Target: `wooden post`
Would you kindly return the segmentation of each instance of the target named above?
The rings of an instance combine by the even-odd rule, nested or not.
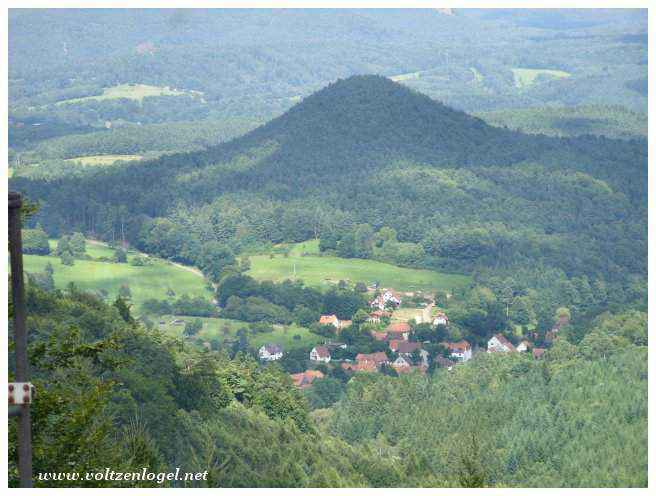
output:
[[[13,192],[9,192],[8,204],[9,210],[8,220],[9,227],[8,231],[11,271],[12,296],[14,320],[15,357],[16,382],[29,382],[29,367],[27,353],[27,342],[26,319],[21,231],[21,212],[22,200],[20,194]],[[18,433],[18,467],[21,487],[32,487],[32,458],[30,404],[22,404],[20,410]]]

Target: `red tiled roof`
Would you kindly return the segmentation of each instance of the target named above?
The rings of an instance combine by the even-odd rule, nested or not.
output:
[[[421,348],[421,343],[399,340],[390,340],[390,349],[398,353],[411,353],[416,350]]]
[[[338,320],[336,316],[334,315],[321,315],[320,318],[319,323],[323,325],[332,324]]]
[[[538,359],[545,353],[546,349],[542,348],[533,348],[532,353],[534,358]]]
[[[448,342],[442,343],[449,351],[453,352],[462,353],[470,349],[471,349],[471,345],[466,340],[462,340],[458,342]]]
[[[387,362],[388,360],[387,356],[385,352],[374,352],[376,353],[366,354],[360,353],[356,355],[356,360],[358,363],[367,362],[372,362],[378,365],[379,364]]]
[[[314,379],[320,379],[324,377],[324,375],[321,371],[311,370],[306,370],[304,373],[290,374],[294,385],[302,389],[310,386]]]
[[[358,372],[362,371],[373,372],[377,371],[377,367],[375,362],[370,361],[366,361],[359,363],[355,364],[351,363],[342,363],[341,366],[345,371],[351,371]]]
[[[384,341],[387,339],[388,335],[386,332],[383,332],[371,331],[371,335],[375,340],[380,341]]]

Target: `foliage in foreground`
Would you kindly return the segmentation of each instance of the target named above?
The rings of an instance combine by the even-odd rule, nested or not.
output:
[[[539,362],[528,355],[478,355],[470,362],[451,371],[440,369],[430,378],[408,374],[395,380],[379,374],[358,377],[350,382],[344,399],[337,405],[330,426],[331,432],[357,445],[377,445],[394,452],[408,463],[408,486],[427,485],[447,480],[450,485],[556,487],[645,487],[647,483],[647,379],[646,314],[633,313],[605,318],[575,346],[560,338]]]
[[[141,328],[129,314],[129,307],[120,298],[112,307],[71,287],[68,293],[46,292],[30,285],[27,297],[34,381],[40,394],[33,410],[35,472],[115,470],[132,470],[145,466],[153,470],[208,471],[208,485],[229,487],[412,486],[645,486],[647,469],[647,353],[646,315],[639,312],[599,317],[593,329],[574,346],[561,337],[540,362],[525,355],[494,356],[482,355],[451,372],[440,370],[432,376],[406,375],[395,379],[381,374],[360,374],[348,383],[345,397],[330,410],[316,410],[311,417],[305,398],[275,364],[263,367],[241,355],[232,360],[223,355],[186,349],[183,344]],[[10,422],[10,484],[17,484],[15,423]]]

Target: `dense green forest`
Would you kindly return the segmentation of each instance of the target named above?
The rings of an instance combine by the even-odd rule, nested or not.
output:
[[[64,157],[74,150],[81,155],[108,153],[117,154],[128,148],[147,152],[194,149],[199,141],[207,145],[208,131],[220,137],[232,137],[284,112],[300,100],[337,79],[367,72],[383,75],[465,111],[522,109],[548,106],[617,105],[646,114],[647,25],[645,11],[497,10],[493,16],[486,10],[467,9],[397,10],[219,10],[184,9],[180,10],[97,9],[93,12],[76,9],[48,10],[12,9],[9,15],[9,122],[10,166]],[[156,125],[165,123],[177,130],[169,146],[152,137],[164,132]],[[60,136],[70,136],[69,140],[38,144]],[[112,129],[124,126],[135,131],[129,135]],[[143,133],[128,125],[143,126]],[[109,124],[113,131],[101,135]],[[593,131],[603,134],[603,125]]]
[[[551,107],[504,110],[485,112],[476,114],[490,124],[501,127],[506,127],[528,133],[562,137],[569,136],[592,135],[623,139],[647,138],[647,115],[630,111],[622,107],[597,105],[593,106],[555,108]]]
[[[611,102],[644,109],[645,97],[633,81],[642,79],[646,58],[646,14],[644,10],[588,11],[546,10],[518,11],[462,9],[296,10],[187,9],[169,10],[108,9],[94,12],[72,9],[55,14],[46,10],[13,9],[10,15],[10,101],[16,105],[45,105],[103,93],[101,89],[124,83],[140,83],[201,92],[207,102],[219,102],[224,109],[238,102],[252,108],[275,108],[279,99],[287,108],[295,95],[305,96],[337,78],[365,72],[399,77],[417,89],[464,109],[506,106],[522,107],[559,101],[564,105]],[[512,70],[517,68],[559,70],[572,75],[562,80],[539,79],[527,88],[517,87]]]
[[[117,471],[146,466],[154,471],[180,467],[184,471],[208,471],[207,487],[393,487],[397,486],[464,487],[516,486],[631,487],[646,485],[647,357],[646,313],[635,312],[601,316],[578,346],[560,339],[540,362],[523,356],[482,355],[456,371],[436,370],[431,376],[407,375],[399,378],[363,373],[348,382],[343,398],[331,410],[311,410],[307,400],[278,365],[261,366],[241,353],[231,360],[225,352],[199,352],[180,341],[172,340],[135,322],[124,299],[109,305],[72,287],[65,291],[45,292],[29,284],[27,297],[33,379],[40,396],[33,409],[35,472],[58,472],[65,466],[81,472],[110,466]],[[16,484],[14,423],[10,423],[10,484]]]
[[[238,139],[198,152],[168,155],[136,164],[94,169],[81,175],[42,180],[17,177],[10,184],[43,207],[34,218],[52,236],[78,230],[111,242],[125,240],[143,251],[197,266],[216,281],[235,255],[276,243],[321,238],[321,249],[344,257],[375,258],[400,265],[472,273],[479,284],[496,288],[498,298],[528,296],[543,315],[551,317],[559,306],[576,307],[575,317],[592,315],[611,305],[646,305],[646,141],[619,140],[590,136],[563,138],[529,135],[492,126],[381,77],[365,76],[340,81],[304,100],[282,116]],[[594,300],[596,304],[582,305],[577,302]]]

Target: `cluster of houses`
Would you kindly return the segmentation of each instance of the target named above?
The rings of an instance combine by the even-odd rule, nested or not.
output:
[[[534,358],[539,359],[543,355],[546,350],[544,348],[534,347],[532,345],[529,341],[525,340],[521,341],[517,346],[513,345],[506,337],[501,334],[495,334],[488,340],[487,347],[487,353],[503,353],[526,352],[530,349]]]
[[[345,361],[340,364],[343,370],[353,372],[365,371],[372,372],[379,371],[383,365],[392,367],[398,374],[418,370],[424,373],[429,367],[429,353],[422,348],[422,343],[409,341],[410,327],[408,323],[394,323],[381,332],[372,331],[372,335],[375,339],[387,342],[390,350],[396,355],[396,359],[391,362],[386,352],[364,353],[357,354],[354,361]],[[508,353],[527,352],[530,348],[534,358],[539,359],[546,349],[532,346],[526,339],[515,346],[503,334],[495,334],[487,342],[487,353]],[[440,355],[433,358],[439,366],[450,369],[457,363],[463,363],[469,361],[472,357],[473,347],[467,340],[461,340],[457,342],[444,342],[440,343],[448,350],[448,358]],[[345,349],[347,345],[343,343],[329,343],[313,347],[309,354],[310,362],[327,364],[331,362],[332,358],[331,352],[337,348]],[[274,361],[283,357],[283,349],[278,344],[265,344],[259,350],[259,358],[264,361]],[[301,378],[302,374],[292,374],[293,381],[301,381],[298,385],[309,385],[317,375]]]
[[[392,354],[382,351],[371,353],[358,353],[354,360],[340,360],[339,366],[344,370],[350,372],[378,372],[384,367],[390,367],[400,374],[417,370],[425,374],[429,366],[429,353],[423,347],[423,343],[410,340],[412,330],[409,322],[393,322],[382,330],[371,330],[370,334],[376,341],[385,342]],[[436,355],[432,359],[438,366],[450,370],[457,364],[469,361],[473,355],[472,345],[465,339],[455,342],[444,342],[440,343],[446,350],[445,355]],[[371,310],[367,322],[377,324],[391,317],[393,308],[401,304],[401,295],[390,289],[384,289],[370,302]],[[525,339],[515,346],[503,334],[495,334],[487,342],[487,353],[511,353],[531,351],[534,358],[539,359],[545,351],[544,348],[535,347]],[[309,354],[309,361],[318,364],[329,364],[333,358],[332,354],[336,348],[346,349],[347,344],[331,342],[313,347]],[[449,326],[448,315],[441,311],[433,315],[434,304],[429,304],[421,313],[416,322],[430,322],[434,326]],[[313,381],[325,377],[321,371],[308,370],[298,374],[290,374],[294,384],[301,389],[309,387]],[[278,344],[266,344],[259,349],[259,356],[262,361],[274,361],[283,357],[283,349]],[[321,315],[319,324],[333,326],[337,332],[351,325],[351,320],[341,320],[335,315]],[[556,333],[558,328],[551,332]]]

